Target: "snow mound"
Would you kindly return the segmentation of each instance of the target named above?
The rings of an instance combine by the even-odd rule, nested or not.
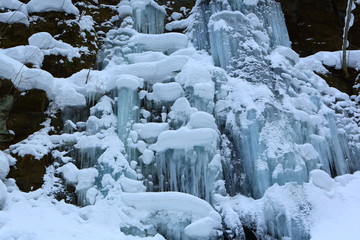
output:
[[[194,196],[185,193],[171,192],[151,193],[122,193],[122,199],[126,205],[135,207],[138,210],[156,213],[156,215],[164,215],[163,220],[166,224],[167,218],[178,219],[179,222],[187,219],[191,222],[185,229],[185,234],[189,237],[209,239],[210,237],[215,235],[216,229],[221,229],[221,216],[212,208],[210,204],[203,200]]]
[[[188,38],[186,35],[179,33],[165,33],[163,34],[137,34],[132,37],[131,37],[130,41],[131,43],[139,46],[142,50],[146,51],[150,51],[169,52],[171,53],[177,50],[182,49],[187,47],[188,43]]]
[[[61,0],[63,1],[56,0],[49,0],[45,1],[41,0],[32,0],[26,4],[29,13],[46,12],[52,11],[65,12],[69,14],[79,15],[79,10],[73,5],[71,0]]]
[[[22,12],[18,11],[13,11],[15,12],[10,12],[0,13],[0,22],[10,24],[17,23],[21,23],[27,26],[29,26],[29,21],[27,16]]]
[[[160,151],[164,151],[167,149],[190,149],[196,146],[211,146],[215,148],[217,142],[218,136],[217,132],[213,129],[206,128],[196,129],[190,129],[186,127],[183,127],[177,130],[171,130],[165,131],[160,134],[156,143],[150,146],[150,150]]]
[[[6,202],[8,193],[7,192],[7,188],[3,182],[4,181],[0,180],[0,210],[2,210]]]
[[[77,48],[72,47],[71,45],[55,39],[48,33],[46,32],[41,32],[33,34],[28,40],[30,45],[35,46],[42,50],[45,55],[60,55],[65,56],[71,61],[73,57],[78,58],[80,57],[79,49]]]
[[[153,92],[146,95],[149,100],[168,102],[174,101],[179,98],[184,94],[184,91],[180,84],[176,83],[177,82],[174,82],[170,83],[157,83],[153,85]]]
[[[321,170],[315,169],[317,170],[312,170],[310,173],[310,182],[311,182],[316,186],[327,191],[331,191],[334,186],[335,182],[327,173]]]
[[[10,165],[13,165],[15,163],[15,159],[14,159],[8,155],[1,151],[0,152],[0,179],[5,179],[8,174],[10,170]]]
[[[0,0],[0,8],[4,8],[14,10],[20,11],[26,15],[26,16],[28,15],[27,12],[26,4],[23,3],[18,0]]]
[[[5,49],[4,48],[3,53],[12,58],[24,64],[32,64],[37,67],[41,67],[42,64],[44,59],[44,55],[42,51],[37,47],[28,45],[29,46],[18,46],[11,48]]]
[[[53,79],[52,75],[45,71],[38,69],[30,69],[25,66],[20,62],[6,55],[2,52],[0,52],[0,77],[2,78],[11,80],[15,86],[17,88],[21,91],[29,90],[35,88],[40,89],[45,91],[50,99],[54,99],[53,84],[54,79]]]

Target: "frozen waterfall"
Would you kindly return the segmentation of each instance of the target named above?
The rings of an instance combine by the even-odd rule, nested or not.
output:
[[[280,4],[272,0],[198,0],[192,11],[192,21],[185,33],[164,33],[165,9],[152,0],[123,0],[119,5],[120,27],[109,31],[99,58],[106,79],[101,86],[95,86],[98,92],[93,104],[84,111],[84,115],[75,119],[70,117],[75,108],[66,108],[63,115],[67,124],[64,149],[71,149],[69,156],[72,160],[59,168],[67,184],[75,186],[79,205],[95,204],[100,199],[119,199],[127,207],[122,214],[131,219],[120,229],[127,235],[146,237],[159,233],[169,239],[246,239],[246,229],[259,239],[310,239],[304,221],[291,214],[283,205],[272,200],[272,191],[284,187],[298,193],[297,186],[309,181],[312,169],[321,169],[333,177],[353,172],[360,169],[359,131],[346,126],[357,126],[350,117],[351,106],[340,108],[335,102],[349,102],[346,97],[324,85],[323,80],[310,71],[302,71],[298,65],[299,57],[291,48]],[[241,203],[261,206],[261,215],[242,208]],[[300,195],[294,195],[294,205],[301,212],[308,208],[307,202],[299,203]]]

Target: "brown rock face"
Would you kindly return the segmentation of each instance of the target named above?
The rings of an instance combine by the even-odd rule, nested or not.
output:
[[[342,39],[345,13],[347,1],[343,0],[277,0],[281,3],[292,44],[292,48],[302,56],[307,56],[320,51],[331,51],[340,50],[342,45]],[[360,10],[356,9],[353,13],[355,14],[355,22],[350,31],[349,37],[350,49],[359,49],[360,43]]]
[[[43,183],[43,178],[46,171],[46,167],[50,165],[53,161],[49,155],[44,156],[43,158],[39,160],[34,158],[34,156],[30,155],[26,155],[23,157],[15,156],[17,160],[16,166],[10,168],[10,172],[7,178],[14,178],[19,189],[27,192],[35,190],[41,187]]]
[[[20,93],[9,80],[0,80],[0,96],[11,96],[15,101],[9,108],[5,115],[7,129],[12,130],[15,134],[15,136],[7,141],[0,142],[0,150],[7,149],[11,145],[20,141],[26,138],[31,134],[43,128],[40,124],[45,121],[45,116],[44,112],[47,108],[49,103],[45,92],[41,90],[35,89]],[[41,187],[46,168],[52,161],[51,156],[46,156],[39,160],[30,155],[23,156],[25,157],[14,156],[17,160],[16,166],[12,167],[8,176],[10,178],[14,178],[19,188],[23,191],[31,191]]]
[[[26,138],[31,134],[41,129],[40,124],[45,121],[45,116],[44,112],[47,108],[49,103],[45,92],[41,90],[35,89],[28,91],[20,93],[13,85],[9,80],[0,80],[0,96],[11,96],[15,100],[14,104],[10,107],[9,111],[6,115],[6,123],[7,129],[12,130],[15,134],[14,138],[4,142],[0,142],[0,150],[7,149],[10,145],[20,141]]]

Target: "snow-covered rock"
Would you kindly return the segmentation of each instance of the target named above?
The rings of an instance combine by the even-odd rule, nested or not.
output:
[[[79,10],[73,5],[71,0],[60,0],[62,1],[55,0],[49,0],[45,1],[39,0],[32,0],[26,4],[29,13],[47,12],[52,11],[65,12],[69,14],[79,15]]]

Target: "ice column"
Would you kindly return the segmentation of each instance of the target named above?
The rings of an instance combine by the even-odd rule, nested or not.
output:
[[[164,21],[166,13],[165,9],[157,4],[155,1],[148,1],[134,0],[130,2],[133,9],[133,14],[135,23],[134,26],[137,31],[141,33],[156,34],[163,33],[164,29]]]
[[[291,45],[283,14],[281,9],[281,5],[275,1],[271,0],[247,1],[239,0],[219,1],[213,0],[207,1],[203,0],[198,2],[195,8],[194,16],[195,20],[192,26],[191,26],[194,45],[198,50],[204,49],[209,51],[212,47],[210,47],[209,29],[211,25],[208,27],[209,20],[212,15],[221,11],[229,11],[240,12],[249,17],[253,14],[258,18],[263,25],[263,29],[270,38],[270,44],[272,48],[274,48],[279,45],[289,47]],[[245,24],[248,26],[252,24]]]
[[[216,153],[218,139],[218,135],[216,131],[210,128],[190,129],[183,127],[177,130],[169,130],[160,134],[156,143],[149,147],[156,152],[155,161],[157,163],[152,176],[155,177],[154,181],[158,183],[159,191],[176,191],[188,193],[206,200],[210,202],[213,188],[216,179],[216,175],[213,171],[209,176],[211,170],[210,163],[212,162],[214,166],[221,166],[221,164],[216,165],[215,162],[219,162],[219,157]],[[215,172],[219,173],[222,170],[218,168]]]
[[[139,108],[140,102],[137,89],[142,85],[142,80],[134,76],[128,75],[122,75],[118,77],[117,83],[117,129],[119,137],[126,145],[131,128],[134,123],[138,122],[140,109]]]
[[[283,46],[290,47],[291,45],[282,10],[281,9],[281,4],[275,1],[271,0],[250,1],[236,0],[230,0],[229,3],[233,11],[239,11],[246,15],[251,14],[251,13],[256,15],[264,25],[264,28],[269,36],[270,37],[271,47],[274,48],[280,45]]]
[[[249,23],[248,19],[241,13],[239,12],[222,11],[211,16],[209,23],[209,25],[211,52],[216,65],[219,66],[228,71],[231,71],[234,67],[234,61],[237,61],[240,56],[241,52],[241,47],[248,39],[252,38],[252,29],[248,27]]]

